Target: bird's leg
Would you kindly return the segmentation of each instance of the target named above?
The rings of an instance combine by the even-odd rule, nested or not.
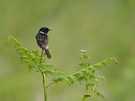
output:
[[[41,57],[43,56],[43,50],[42,48]]]
[[[41,56],[40,61],[40,63],[42,63],[42,59],[43,53],[43,48],[42,50],[40,58]]]

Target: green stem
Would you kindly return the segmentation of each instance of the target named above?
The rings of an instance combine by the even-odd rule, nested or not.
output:
[[[45,87],[47,88],[56,82],[53,82],[51,83]]]
[[[45,74],[40,67],[38,67],[34,61],[33,61],[38,68],[40,72],[42,75],[43,83],[44,95],[44,101],[47,101],[47,92],[46,83],[46,79]],[[40,62],[41,62],[41,61],[40,60]]]
[[[82,99],[82,101],[85,101],[86,97],[85,94]]]
[[[42,71],[41,73],[42,73],[43,82],[44,94],[44,101],[47,101],[47,93],[46,84],[46,80],[45,75]]]

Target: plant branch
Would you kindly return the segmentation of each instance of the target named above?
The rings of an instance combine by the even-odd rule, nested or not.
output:
[[[44,73],[42,72],[41,71],[43,82],[44,94],[44,101],[47,101],[47,93],[46,82],[46,78]]]
[[[86,97],[85,98],[85,94],[82,99],[82,101],[85,101]]]
[[[45,74],[42,69],[38,66],[37,65],[33,60],[33,63],[37,66],[39,70],[42,75],[42,78],[43,82],[42,80],[44,92],[44,101],[47,101],[47,93],[46,82],[46,78]],[[42,53],[41,56],[43,54],[43,50],[42,49]],[[41,62],[41,61],[40,60],[40,62]]]
[[[52,64],[46,64],[45,62],[46,58],[42,55],[44,55],[44,52],[42,48],[41,57],[38,53],[38,51],[33,51],[35,50],[30,51],[26,48],[17,40],[13,37],[12,36],[8,37],[5,43],[11,42],[14,43],[14,47],[15,47],[17,52],[21,57],[20,56],[21,63],[22,61],[27,63],[30,70],[33,68],[34,68],[40,72],[42,76],[42,80],[44,92],[44,101],[47,101],[47,88],[51,86],[52,84],[57,83],[61,81],[62,82],[66,81],[69,85],[73,84],[74,80],[75,77],[79,82],[83,80],[86,80],[86,90],[81,101],[85,101],[86,99],[87,98],[92,96],[93,94],[103,98],[104,100],[104,96],[101,93],[96,90],[98,89],[96,89],[99,84],[99,79],[104,80],[104,78],[99,76],[98,76],[97,80],[96,78],[95,71],[97,70],[101,70],[103,66],[105,66],[109,64],[114,60],[116,64],[120,64],[119,63],[115,58],[109,58],[98,63],[93,65],[91,65],[90,61],[90,57],[86,54],[86,50],[81,50],[81,58],[79,58],[83,61],[79,64],[79,67],[82,67],[82,69],[76,72],[71,75],[67,75],[66,73],[59,71],[57,71],[53,68],[52,68]],[[52,82],[47,85],[46,82],[46,78],[47,74],[50,74],[55,76],[53,79],[52,78]],[[60,76],[56,76],[55,75],[56,74]],[[51,68],[49,68],[50,66]]]
[[[56,81],[52,82],[45,87],[47,88],[53,84],[57,82],[54,82]]]

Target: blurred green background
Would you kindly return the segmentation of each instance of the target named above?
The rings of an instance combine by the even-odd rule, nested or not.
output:
[[[116,65],[112,64],[100,71],[100,74],[105,76],[106,80],[105,84],[101,88],[100,86],[100,90],[104,95],[107,101],[134,101],[135,87],[135,0],[37,0],[0,0],[0,101],[43,101],[43,97],[42,82],[41,75],[35,71],[29,72],[26,64],[20,64],[19,57],[14,49],[11,44],[6,45],[4,44],[6,37],[12,35],[17,39],[26,47],[31,50],[33,49],[41,51],[37,45],[35,40],[35,36],[41,26],[46,26],[53,30],[49,34],[50,41],[49,42],[52,55],[52,59],[47,61],[57,65],[57,68],[69,74],[73,73],[76,69],[81,49],[86,49],[91,58],[91,63],[93,64],[110,57],[115,57],[119,60],[120,64]],[[84,93],[84,89],[80,84],[76,82],[73,86],[70,87],[65,84],[53,85],[48,91],[48,101],[81,101],[82,94]],[[91,98],[87,101],[103,101],[102,99],[94,96]]]

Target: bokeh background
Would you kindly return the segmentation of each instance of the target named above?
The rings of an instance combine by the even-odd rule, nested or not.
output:
[[[101,86],[100,90],[104,95],[107,101],[134,101],[135,99],[134,95],[135,95],[135,0],[37,0],[0,0],[0,101],[43,101],[42,79],[40,74],[34,71],[29,72],[26,64],[20,64],[19,57],[14,49],[11,44],[5,45],[5,41],[6,37],[12,35],[17,39],[26,47],[31,50],[33,49],[41,51],[38,47],[35,40],[35,35],[38,31],[41,26],[46,26],[53,30],[49,34],[50,41],[49,42],[52,55],[52,59],[47,61],[51,63],[56,64],[57,69],[65,72],[69,74],[73,73],[76,69],[80,55],[80,49],[86,49],[91,58],[91,63],[93,64],[110,57],[115,57],[119,60],[120,64],[118,65],[112,64],[100,71],[100,74],[106,78],[106,82]],[[83,87],[77,82],[70,87],[65,84],[61,83],[58,85],[53,85],[48,91],[48,101],[81,101],[81,96],[84,92]],[[86,101],[103,101],[103,99],[94,96]]]

